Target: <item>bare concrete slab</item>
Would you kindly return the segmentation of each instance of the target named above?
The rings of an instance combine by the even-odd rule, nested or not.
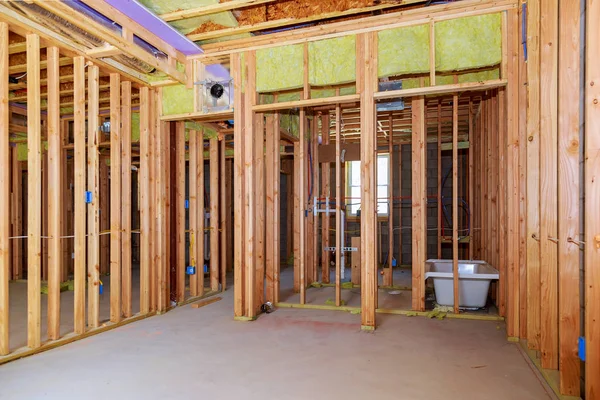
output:
[[[444,320],[378,314],[379,329],[373,333],[360,332],[360,315],[335,311],[280,309],[253,322],[234,322],[232,316],[233,292],[230,288],[223,296],[223,300],[199,309],[187,306],[31,357],[0,366],[0,399],[175,399],[179,398],[200,399],[451,399],[544,399],[551,398],[515,345],[506,341],[504,323],[484,321]]]

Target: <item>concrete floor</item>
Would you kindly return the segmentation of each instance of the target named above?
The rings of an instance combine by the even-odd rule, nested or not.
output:
[[[379,329],[374,333],[360,332],[360,315],[334,311],[280,309],[253,322],[235,322],[232,317],[233,293],[231,287],[218,302],[196,310],[187,306],[52,350],[0,366],[0,399],[163,399],[186,398],[227,399],[462,399],[544,399],[551,398],[515,344],[507,343],[503,323],[462,320],[441,320],[378,314]]]

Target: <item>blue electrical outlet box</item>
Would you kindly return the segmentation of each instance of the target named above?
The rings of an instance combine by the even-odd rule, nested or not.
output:
[[[187,266],[186,269],[186,274],[189,275],[195,275],[196,273],[196,267],[194,266]]]
[[[208,265],[206,264],[204,264],[204,273],[208,273],[209,272]]]
[[[189,209],[189,200],[185,200],[185,209]]]
[[[397,262],[395,258],[392,258],[392,267],[396,267],[397,266]]]
[[[93,196],[91,191],[86,191],[85,194],[85,203],[89,203],[88,204],[92,203]]]
[[[99,294],[103,294],[103,285],[104,284],[100,283],[99,288]]]
[[[586,361],[586,357],[585,338],[583,337],[579,337],[578,342],[578,354],[581,361]]]

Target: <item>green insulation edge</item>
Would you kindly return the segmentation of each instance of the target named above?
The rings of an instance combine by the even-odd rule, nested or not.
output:
[[[435,23],[436,70],[443,73],[470,70],[498,65],[501,60],[501,13],[452,19]],[[378,76],[385,77],[429,73],[429,24],[384,30],[378,33]],[[354,81],[356,72],[355,35],[310,42],[308,47],[309,73],[309,84],[316,86],[338,85]],[[256,87],[258,92],[262,93],[301,88],[304,84],[302,75],[304,58],[303,44],[257,50]],[[470,75],[466,81],[473,81]]]

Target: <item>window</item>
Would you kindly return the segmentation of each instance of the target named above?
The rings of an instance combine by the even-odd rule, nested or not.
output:
[[[387,215],[389,203],[389,154],[379,154],[377,160],[377,193],[378,215]],[[348,182],[347,193],[347,205],[351,215],[356,215],[361,206],[361,161],[351,161],[346,163],[348,171],[347,182]]]

